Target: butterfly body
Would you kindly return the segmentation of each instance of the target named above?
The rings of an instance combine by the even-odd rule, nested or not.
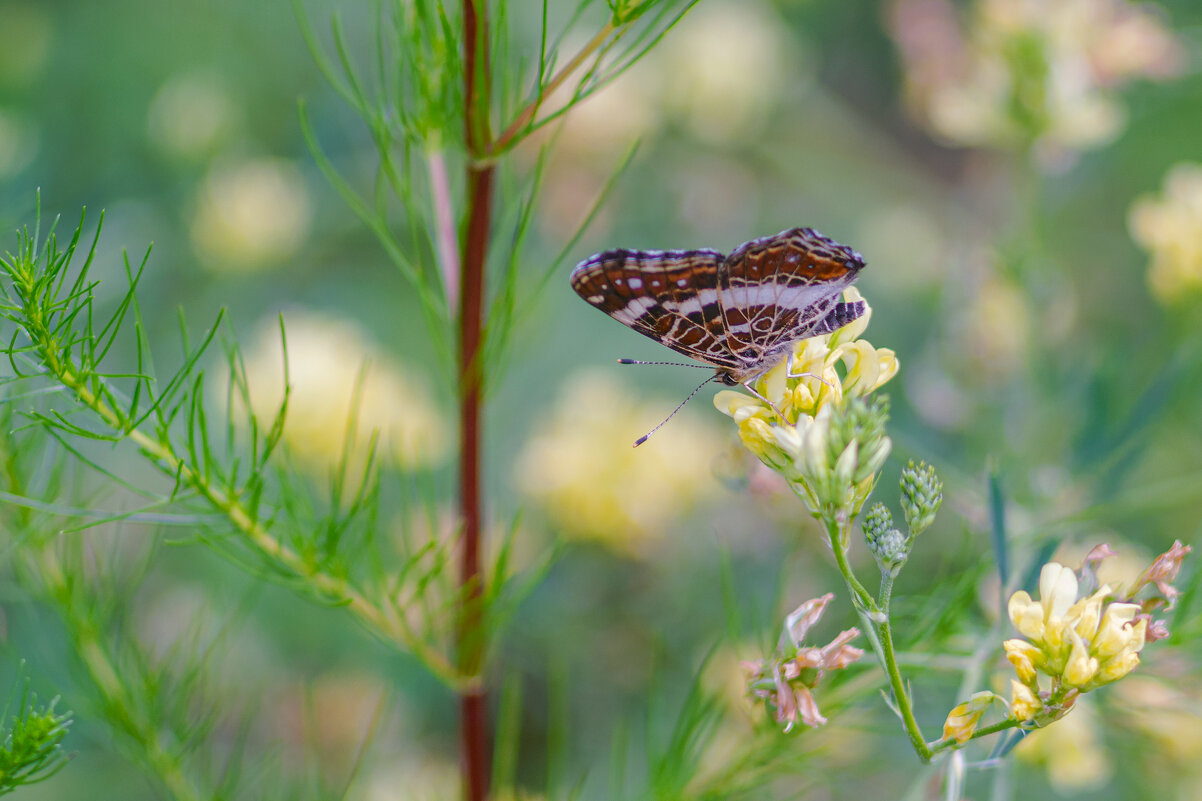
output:
[[[715,250],[638,251],[621,249],[602,252],[583,261],[571,272],[571,286],[584,300],[626,325],[688,357],[715,367],[715,377],[728,385],[747,384],[789,357],[794,342],[836,330],[864,313],[864,302],[840,303],[840,293],[853,283],[866,262],[858,252],[807,228],[796,228],[743,244],[727,256]]]

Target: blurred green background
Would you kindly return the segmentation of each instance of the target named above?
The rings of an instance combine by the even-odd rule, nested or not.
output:
[[[544,293],[526,292],[510,364],[487,412],[488,515],[498,533],[520,512],[519,557],[529,562],[559,538],[571,544],[507,632],[496,673],[519,676],[524,692],[519,780],[537,792],[546,766],[550,697],[567,693],[566,775],[584,779],[584,798],[602,798],[615,728],[645,716],[667,720],[706,653],[719,676],[775,639],[781,616],[801,601],[841,587],[812,521],[738,446],[733,429],[703,393],[643,448],[629,447],[694,387],[694,373],[669,367],[617,367],[615,357],[670,359],[668,352],[587,307],[566,284],[571,264],[602,248],[721,248],[803,224],[861,250],[869,264],[858,285],[874,309],[867,339],[898,352],[902,373],[890,384],[895,452],[878,494],[892,503],[897,470],[911,456],[937,465],[948,501],[899,580],[899,635],[917,650],[954,650],[959,635],[991,617],[986,470],[1000,475],[1019,556],[1061,539],[1071,559],[1106,541],[1134,564],[1198,534],[1202,499],[1202,167],[1202,75],[1202,7],[1188,0],[1133,5],[1105,0],[995,0],[983,3],[703,0],[650,57],[575,113],[560,131],[528,252],[530,280],[561,249],[630,145],[640,148],[602,212]],[[0,221],[7,232],[32,221],[39,189],[44,217],[106,214],[99,259],[100,296],[115,303],[123,286],[121,248],[135,260],[154,243],[140,298],[148,326],[170,364],[182,305],[195,331],[225,307],[268,407],[279,394],[277,314],[285,314],[297,392],[288,440],[318,477],[337,456],[357,365],[370,360],[362,424],[388,432],[390,468],[415,472],[453,498],[454,396],[446,366],[436,363],[412,291],[318,172],[300,134],[296,100],[302,96],[327,154],[364,182],[375,154],[361,123],[333,94],[314,65],[289,3],[0,2]],[[245,598],[231,659],[240,695],[258,698],[266,762],[296,768],[314,720],[320,754],[348,764],[383,693],[387,719],[359,780],[358,798],[456,798],[454,698],[412,663],[370,641],[338,614],[253,582],[204,548],[162,548],[128,622],[140,637],[166,643],[204,609]],[[1143,668],[1064,723],[1058,740],[1024,745],[1012,780],[1028,798],[1198,798],[1202,793],[1198,645],[1175,640],[1148,655]],[[62,774],[25,798],[159,798],[94,714],[53,614],[7,588],[5,651],[28,659],[39,691],[78,713],[68,744],[78,755]],[[890,797],[915,765],[900,729],[871,692],[797,743],[800,776],[777,789],[810,798]],[[1013,70],[1032,75],[1066,68],[1062,96],[1019,87],[990,108],[993,47]],[[1046,16],[1064,47],[1041,61],[996,39]],[[915,685],[930,734],[957,698],[954,677],[924,674]],[[740,619],[736,638],[718,587],[723,553],[730,559]],[[515,51],[537,47],[536,14],[524,8],[514,14]],[[346,3],[351,41],[365,43],[370,13]],[[852,626],[851,608],[839,597],[822,632]],[[318,30],[338,4],[305,4]],[[520,171],[535,159],[529,145],[514,154]],[[450,506],[434,527],[453,528]]]

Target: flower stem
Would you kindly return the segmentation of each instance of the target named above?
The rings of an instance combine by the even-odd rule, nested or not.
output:
[[[856,577],[847,559],[846,548],[843,543],[847,540],[844,526],[832,517],[824,517],[824,521],[836,563],[851,593],[858,609],[873,613],[879,612],[876,603],[868,591]]]
[[[888,608],[892,590],[892,577],[887,575],[883,578],[878,603],[855,576],[848,561],[845,544],[849,540],[848,523],[839,520],[832,516],[826,516],[824,520],[836,562],[849,590],[853,596],[858,613],[865,626],[875,635],[868,638],[878,656],[878,660],[888,676],[894,698],[905,729],[916,752],[924,763],[929,762],[934,753],[927,745],[916,719],[897,661],[888,614]]]
[[[891,634],[891,624],[886,616],[877,628],[882,649],[881,656],[889,678],[895,701],[906,731],[917,754],[924,763],[929,762],[934,753],[927,745],[913,712],[913,708],[897,663],[896,656]]]

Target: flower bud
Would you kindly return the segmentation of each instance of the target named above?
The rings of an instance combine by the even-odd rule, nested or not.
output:
[[[908,558],[911,542],[904,534],[897,529],[889,529],[878,542],[878,548],[874,552],[874,556],[882,570],[895,575]]]
[[[974,694],[969,701],[959,704],[950,711],[944,724],[942,740],[953,740],[962,745],[970,739],[976,728],[983,714],[997,696],[991,691],[982,691]]]
[[[817,515],[836,513],[852,514],[866,498],[877,472],[890,452],[892,443],[885,433],[888,411],[887,400],[876,397],[870,402],[860,398],[849,398],[841,405],[825,404],[804,431],[801,450],[795,456],[794,466],[801,483],[815,502],[810,511]]]
[[[883,573],[895,575],[907,559],[913,541],[896,529],[891,527],[893,522],[890,512],[883,504],[877,503],[870,510],[863,520],[862,525],[868,547]]]
[[[1021,681],[1029,686],[1035,686],[1037,682],[1036,669],[1043,665],[1043,658],[1042,651],[1037,647],[1021,639],[1013,639],[1004,641],[1003,645],[1007,658],[1014,667]]]
[[[1011,711],[1015,718],[1021,722],[1031,721],[1043,709],[1043,704],[1036,692],[1022,683],[1012,679],[1011,682],[1012,692]]]
[[[933,521],[942,501],[942,483],[937,476],[933,467],[923,462],[916,464],[911,460],[903,470],[900,478],[901,504],[911,536],[916,536],[929,527]]]
[[[870,548],[874,547],[873,543],[879,540],[893,525],[892,516],[888,508],[882,503],[875,503],[865,515],[861,523],[864,534]]]

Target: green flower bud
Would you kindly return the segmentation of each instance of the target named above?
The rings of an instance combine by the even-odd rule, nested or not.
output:
[[[901,504],[911,537],[916,536],[929,527],[933,521],[942,501],[942,483],[937,476],[933,467],[923,462],[916,464],[911,460],[903,470],[900,478]]]
[[[886,531],[878,540],[873,554],[882,570],[895,574],[907,560],[911,545],[911,539],[895,528]]]
[[[893,526],[892,516],[885,504],[877,503],[871,508],[862,521],[862,526],[868,547],[883,572],[896,574],[907,558],[913,541]]]
[[[887,399],[877,397],[871,401],[852,396],[839,405],[829,404],[823,407],[805,429],[794,460],[794,467],[808,505],[816,516],[839,514],[849,516],[856,513],[871,491],[875,476],[890,452],[892,444],[884,429],[889,415]]]
[[[894,525],[890,510],[882,503],[878,502],[872,506],[864,517],[861,525],[870,548],[874,548],[874,544]]]

